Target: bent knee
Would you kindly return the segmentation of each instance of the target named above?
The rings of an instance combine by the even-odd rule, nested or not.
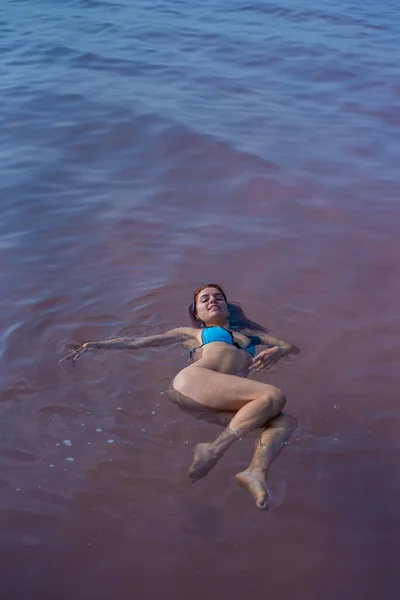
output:
[[[291,415],[284,413],[282,413],[279,417],[281,426],[286,429],[294,430],[297,426],[297,422],[296,418]]]
[[[278,412],[281,412],[286,404],[287,400],[286,396],[285,395],[280,389],[276,388],[274,388],[274,390],[272,394],[272,399],[276,407]]]
[[[265,402],[271,406],[271,403],[278,415],[283,409],[287,401],[285,394],[278,388],[271,386],[266,394],[265,398]]]

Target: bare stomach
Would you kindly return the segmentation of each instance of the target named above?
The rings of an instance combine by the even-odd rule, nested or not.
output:
[[[205,348],[195,356],[195,362],[179,372],[174,379],[169,391],[169,398],[180,406],[192,410],[221,410],[220,408],[211,406],[210,402],[203,402],[193,399],[198,396],[197,392],[205,387],[208,388],[207,377],[207,371],[242,378],[246,378],[249,373],[249,368],[252,362],[252,358],[250,354],[244,350],[235,348],[224,343],[215,342]],[[229,413],[231,418],[234,413]]]
[[[233,375],[241,377],[247,377],[249,373],[249,368],[252,363],[252,357],[246,350],[240,349],[222,342],[215,342],[197,351],[194,357],[195,362],[187,368],[196,367],[202,367],[216,372]]]

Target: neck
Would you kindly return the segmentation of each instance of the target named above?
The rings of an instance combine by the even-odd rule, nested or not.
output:
[[[229,324],[228,320],[223,320],[225,321],[206,322],[205,325],[207,327],[211,327],[216,326],[221,327],[227,329]]]

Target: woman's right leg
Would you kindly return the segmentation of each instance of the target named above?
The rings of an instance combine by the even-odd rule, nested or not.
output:
[[[237,411],[224,412],[220,411],[212,410],[196,402],[189,397],[185,396],[176,390],[171,385],[168,391],[168,396],[171,401],[178,406],[180,410],[197,419],[226,428],[234,417]]]
[[[224,412],[231,411],[237,411],[228,426],[218,438],[212,442],[196,445],[194,460],[189,470],[189,476],[194,480],[200,479],[206,475],[235,441],[251,431],[264,425],[271,419],[280,413],[286,402],[284,394],[278,389],[272,386],[231,375],[223,374],[193,365],[178,373],[173,383],[173,388],[180,393],[211,410]]]

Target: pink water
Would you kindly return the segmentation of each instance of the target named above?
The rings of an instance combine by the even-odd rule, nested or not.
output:
[[[6,0],[0,7],[2,106],[0,117],[1,191],[0,240],[0,452],[1,598],[65,600],[224,598],[320,600],[396,598],[398,585],[400,475],[399,470],[399,259],[400,9],[396,0],[247,2],[193,1]],[[289,445],[273,465],[270,476],[271,510],[266,514],[256,510],[251,498],[234,483],[233,477],[251,457],[252,437],[239,442],[207,478],[192,486],[186,475],[195,442],[211,440],[219,431],[176,410],[164,394],[174,373],[187,364],[187,353],[178,347],[102,353],[84,357],[75,369],[58,363],[66,343],[160,331],[188,323],[186,308],[194,288],[210,281],[220,282],[232,301],[241,301],[250,317],[302,348],[298,358],[256,378],[283,388],[289,398],[287,408],[300,422]]]

